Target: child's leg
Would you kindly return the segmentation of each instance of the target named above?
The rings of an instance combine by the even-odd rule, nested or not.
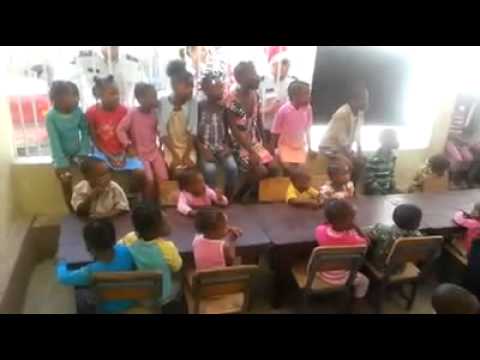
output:
[[[366,294],[368,290],[369,284],[369,279],[363,274],[359,272],[357,272],[356,277],[353,282],[354,290],[354,297],[358,299],[363,298]]]
[[[61,169],[55,169],[55,173],[61,184],[62,188],[63,195],[65,203],[70,212],[74,212],[72,207],[71,202],[73,190],[73,177],[70,168],[63,168]]]
[[[157,194],[155,182],[155,177],[154,172],[153,163],[148,161],[143,161],[145,182],[144,193],[145,198],[154,201],[158,200],[157,199]]]
[[[231,199],[234,193],[237,188],[239,181],[239,171],[233,155],[228,155],[227,157],[221,158],[221,162],[225,172],[225,193],[228,199]]]

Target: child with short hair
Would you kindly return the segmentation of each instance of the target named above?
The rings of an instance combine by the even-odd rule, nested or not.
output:
[[[142,160],[145,174],[146,186],[145,193],[148,199],[155,200],[159,192],[156,186],[159,181],[168,180],[168,173],[162,151],[158,148],[157,141],[158,135],[157,133],[158,121],[155,110],[158,105],[157,94],[156,90],[153,85],[144,83],[136,83],[134,90],[134,95],[140,106],[129,110],[128,114],[119,122],[117,129],[117,135],[120,142],[128,154],[135,154]]]
[[[105,161],[94,158],[87,158],[80,165],[81,171],[85,179],[79,182],[74,188],[71,203],[73,209],[78,216],[88,216],[94,218],[98,218],[113,217],[122,213],[129,211],[129,205],[128,200],[122,188],[115,182],[111,180],[111,172]]]
[[[78,105],[78,98],[76,97],[74,88],[69,82],[63,81],[54,81],[51,86],[49,92],[50,100],[53,106],[46,116],[46,124],[55,172],[61,183],[65,202],[71,211],[70,201],[72,196],[72,177],[71,166],[79,162],[81,157],[87,156],[90,151],[90,139],[88,131],[88,125],[85,117]]]
[[[310,136],[310,131],[313,121],[313,115],[312,108],[310,104],[310,87],[308,83],[296,80],[288,86],[288,94],[290,101],[286,103],[279,109],[273,122],[271,147],[272,151],[276,149],[281,162],[285,169],[289,170],[293,167],[306,163],[308,151],[312,154]]]
[[[227,108],[223,103],[224,89],[223,74],[218,72],[206,72],[201,82],[201,87],[206,96],[206,100],[199,102],[199,112],[197,142],[197,147],[200,157],[199,163],[207,183],[211,187],[217,187],[216,175],[218,165],[222,166],[225,171],[225,191],[227,198],[232,199],[238,183],[238,168],[229,145],[229,139],[227,117]]]
[[[228,200],[219,189],[215,191],[205,184],[203,176],[198,170],[190,169],[181,174],[179,181],[179,186],[181,191],[178,200],[177,209],[181,214],[193,217],[196,215],[198,208],[207,207],[214,205],[223,206],[223,207],[228,206]]]
[[[239,228],[228,226],[228,219],[224,212],[215,208],[205,208],[199,210],[195,218],[195,226],[197,233],[193,241],[193,251],[196,270],[206,270],[214,268],[229,266],[233,265],[235,257],[235,241],[242,234]]]
[[[380,147],[375,154],[368,159],[366,166],[366,170],[365,193],[368,195],[385,195],[397,192],[395,184],[395,173],[396,157],[395,150],[398,149],[399,145],[396,132],[392,129],[386,129],[380,133]]]
[[[347,162],[341,161],[334,161],[329,164],[327,170],[329,181],[321,187],[320,192],[324,199],[345,199],[354,197],[355,188],[353,183],[351,180],[351,168]]]
[[[128,246],[138,269],[142,271],[159,270],[162,272],[162,303],[165,303],[172,299],[178,292],[179,288],[178,283],[173,285],[172,273],[176,273],[182,268],[182,259],[177,248],[173,242],[166,239],[171,230],[165,215],[162,212],[158,204],[154,202],[146,202],[140,204],[133,209],[131,217],[135,231],[128,234],[117,243]]]
[[[134,261],[127,247],[119,244],[115,245],[116,238],[115,229],[111,221],[105,219],[101,220],[96,219],[90,222],[83,228],[83,235],[86,248],[95,261],[77,270],[69,270],[65,261],[60,259],[57,265],[56,274],[58,280],[61,284],[69,286],[87,286],[91,284],[93,274],[100,272],[121,272],[134,270]],[[102,312],[111,313],[116,313],[124,311],[135,305],[135,301],[121,300],[116,301],[109,301],[102,304]],[[85,305],[92,306],[89,295],[85,300]]]
[[[366,228],[364,232],[371,241],[371,245],[367,254],[367,258],[372,262],[375,267],[381,271],[385,269],[386,265],[386,261],[395,243],[399,238],[410,237],[420,237],[424,235],[418,230],[420,226],[422,218],[422,210],[414,204],[401,204],[396,207],[393,213],[393,219],[394,225],[376,224]]]
[[[480,310],[480,304],[477,298],[467,290],[457,285],[446,283],[438,286],[433,293],[431,301],[432,302],[432,306],[436,314],[478,314]]]
[[[422,168],[418,170],[414,178],[411,186],[409,187],[408,192],[419,192],[423,191],[423,185],[426,178],[433,175],[440,177],[446,176],[450,166],[449,160],[442,154],[439,154],[432,156],[428,159],[426,164]]]
[[[464,236],[457,244],[468,254],[471,248],[473,240],[474,240],[480,237],[480,202],[476,202],[470,214],[463,211],[459,211],[455,213],[453,219],[456,224],[466,229],[466,232]]]
[[[341,246],[350,247],[367,247],[368,244],[367,239],[359,228],[354,222],[356,211],[348,201],[340,199],[334,199],[326,202],[325,210],[326,224],[320,225],[315,229],[315,237],[319,247],[337,247]],[[345,270],[336,270],[318,273],[322,280],[333,285],[341,285],[345,284],[349,276],[349,272]],[[353,282],[355,298],[362,298],[367,294],[369,283],[369,279],[358,271]]]
[[[297,207],[305,207],[314,209],[318,209],[322,206],[323,202],[320,192],[311,185],[311,176],[302,168],[298,168],[290,173],[290,183],[287,189],[286,198],[286,202],[290,205]]]

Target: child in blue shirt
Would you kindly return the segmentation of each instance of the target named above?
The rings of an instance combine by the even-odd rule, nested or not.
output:
[[[123,245],[115,245],[116,238],[114,226],[111,221],[104,219],[100,220],[93,220],[84,227],[83,234],[87,251],[93,255],[94,262],[83,267],[77,270],[68,270],[66,262],[60,259],[57,268],[57,279],[61,284],[69,286],[89,286],[94,273],[99,272],[118,272],[134,270],[134,261],[127,247]],[[102,304],[101,311],[105,313],[115,313],[122,312],[135,305],[135,301],[110,301]]]

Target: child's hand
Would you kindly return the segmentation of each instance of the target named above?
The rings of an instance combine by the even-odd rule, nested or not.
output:
[[[240,228],[233,226],[232,226],[228,228],[228,232],[235,240],[243,234]]]
[[[190,210],[188,214],[186,215],[190,217],[195,217],[198,212],[198,210],[192,210],[194,209]]]
[[[182,159],[181,164],[188,168],[195,167],[195,163],[191,160],[189,156],[186,154]]]
[[[224,195],[223,191],[219,188],[216,188],[215,191],[217,201],[220,202],[223,200]]]

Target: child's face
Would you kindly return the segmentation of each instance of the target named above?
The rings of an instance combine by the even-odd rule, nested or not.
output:
[[[344,185],[351,181],[351,175],[347,165],[345,165],[345,168],[341,170],[337,171],[330,176],[332,182],[337,185]]]
[[[75,96],[73,90],[71,90],[62,96],[61,96],[56,105],[62,113],[69,113],[73,111],[78,105],[78,97]]]
[[[193,195],[198,197],[204,195],[206,191],[206,187],[204,179],[202,175],[203,174],[197,173],[193,179],[191,181],[186,190]]]
[[[292,182],[295,187],[299,192],[303,192],[307,191],[310,187],[311,181],[311,179],[309,175],[305,174],[306,175],[297,176],[293,178],[292,177]]]
[[[137,99],[142,108],[148,111],[153,109],[153,108],[157,107],[158,103],[157,93],[155,89],[150,89],[145,92],[145,93],[143,97]]]
[[[92,188],[100,188],[105,189],[109,184],[111,180],[111,174],[110,170],[107,166],[106,164],[97,164],[93,170],[92,169],[91,174],[88,175],[87,180]]]
[[[238,83],[243,87],[252,90],[257,90],[259,86],[260,80],[260,79],[256,72],[255,68],[252,65],[247,71],[246,69],[240,78],[239,76]]]
[[[205,93],[207,97],[210,101],[218,102],[222,100],[224,95],[224,84],[222,81],[218,80],[217,81],[213,83],[208,85],[204,90]]]
[[[191,99],[193,94],[193,85],[185,82],[180,82],[178,83],[172,84],[172,87],[176,97],[185,102]]]
[[[101,95],[100,100],[101,98],[102,105],[105,109],[112,110],[116,108],[119,104],[120,99],[119,94],[119,90],[117,86],[116,85],[112,85],[107,87],[106,87]]]
[[[298,108],[307,106],[309,105],[311,100],[310,93],[310,89],[307,87],[301,87],[294,96],[292,100],[293,105]]]

